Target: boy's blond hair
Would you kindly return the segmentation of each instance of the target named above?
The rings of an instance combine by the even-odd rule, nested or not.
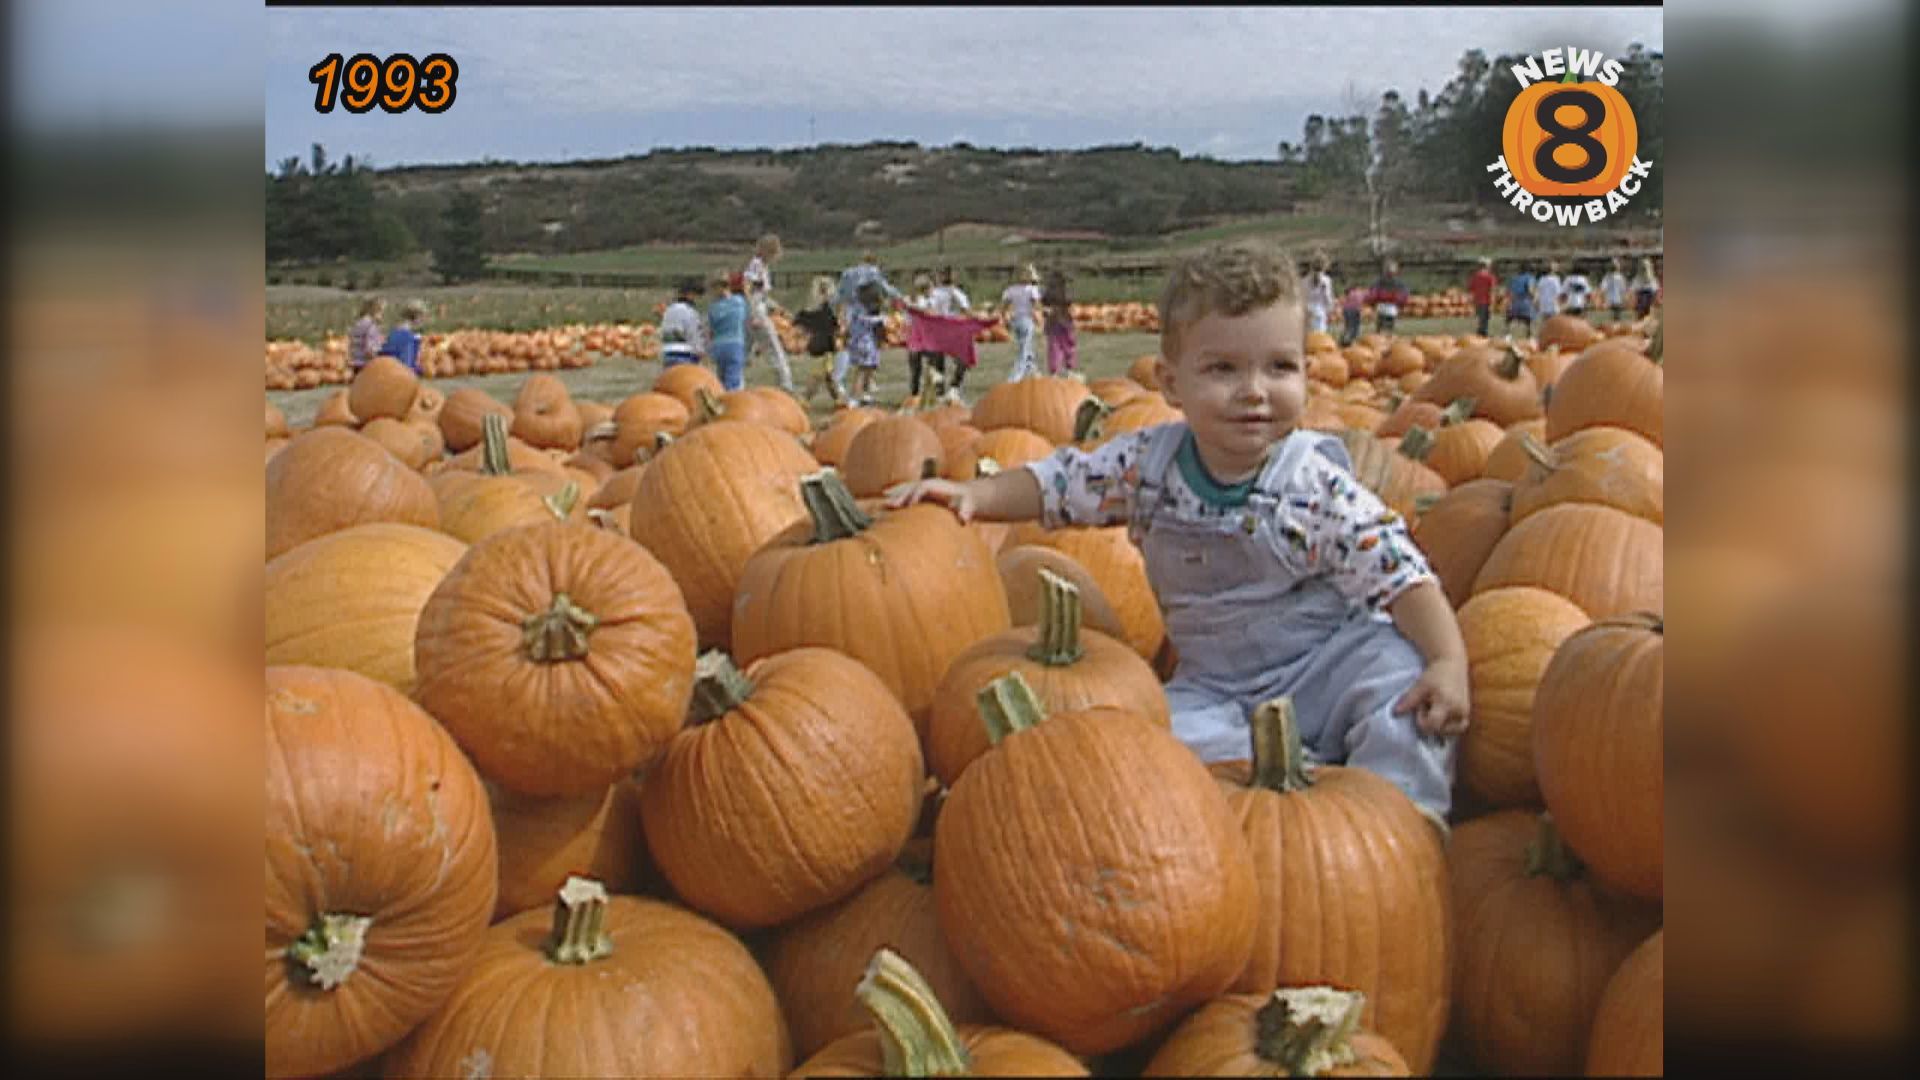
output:
[[[1276,246],[1248,241],[1214,247],[1175,262],[1159,301],[1162,355],[1170,362],[1178,358],[1180,332],[1193,323],[1210,315],[1235,317],[1279,303],[1304,305],[1301,285],[1293,258]]]
[[[416,299],[407,301],[401,309],[402,320],[408,322],[416,322],[422,320],[427,313],[427,306],[424,301]]]

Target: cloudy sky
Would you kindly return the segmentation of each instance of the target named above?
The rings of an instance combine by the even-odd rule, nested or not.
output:
[[[268,163],[324,143],[332,157],[364,154],[377,166],[481,160],[551,161],[641,153],[658,146],[776,147],[894,138],[938,145],[1075,147],[1136,141],[1225,158],[1272,157],[1279,139],[1297,140],[1308,112],[1338,110],[1349,100],[1373,103],[1385,88],[1439,90],[1468,46],[1499,50],[1577,45],[1619,55],[1632,41],[1663,49],[1662,11],[1657,7],[1423,10],[1334,8],[1035,9],[1023,8],[267,9],[265,150]],[[446,51],[460,63],[457,103],[444,115],[315,113],[307,68],[334,49],[344,54]]]

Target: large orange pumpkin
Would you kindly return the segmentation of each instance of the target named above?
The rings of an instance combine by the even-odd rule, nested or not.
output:
[[[545,908],[570,875],[580,872],[604,883],[612,891],[625,894],[641,893],[648,880],[646,849],[640,821],[639,781],[627,777],[601,792],[551,798],[522,797],[491,783],[487,787],[497,837],[500,880],[494,922],[533,908]]]
[[[1144,658],[1151,659],[1159,654],[1166,637],[1165,626],[1158,600],[1147,577],[1144,557],[1128,536],[1126,525],[1101,527],[1079,526],[1048,530],[1033,522],[1013,525],[1005,546],[1034,545],[1050,548],[1068,555],[1094,578],[1126,631],[1124,641]]]
[[[1409,519],[1415,518],[1422,497],[1443,495],[1448,484],[1421,460],[1432,446],[1432,434],[1416,426],[1395,446],[1369,433],[1350,429],[1339,433],[1351,459],[1353,476],[1392,510]]]
[[[511,422],[514,417],[514,410],[485,392],[471,387],[463,387],[449,394],[439,412],[437,421],[449,450],[457,453],[465,451],[481,442],[483,436],[482,419],[489,414],[501,416]]]
[[[717,397],[726,392],[724,386],[714,371],[701,364],[679,364],[664,368],[656,378],[650,392],[662,394],[675,398],[686,408],[690,417],[699,407],[698,392],[703,389]]]
[[[348,390],[347,404],[352,414],[363,424],[379,417],[387,417],[397,421],[406,419],[416,400],[420,387],[419,378],[412,370],[392,356],[378,356],[368,363],[356,374]]]
[[[907,841],[920,810],[925,763],[911,722],[885,685],[861,663],[831,649],[798,648],[772,655],[741,673],[722,652],[702,657],[690,725],[674,737],[642,787],[642,818],[654,860],[674,889],[691,906],[733,928],[776,926],[844,898],[885,869]]]
[[[1655,932],[1623,961],[1606,986],[1591,1026],[1584,1070],[1586,1076],[1664,1076],[1664,930]]]
[[[603,530],[576,523],[551,522],[498,532],[472,546],[430,597],[421,613],[415,648],[420,680],[414,696],[461,742],[486,777],[517,793],[540,796],[581,795],[600,790],[655,759],[684,720],[695,664],[694,631],[675,582],[647,551]]]
[[[320,428],[300,435],[266,463],[266,559],[271,559],[308,540],[352,526],[377,522],[393,522],[433,528],[438,524],[438,507],[427,481],[376,443],[342,428]]]
[[[1192,1015],[1163,1042],[1141,1074],[1150,1077],[1354,1077],[1371,1076],[1402,1077],[1411,1075],[1408,1064],[1387,1038],[1363,1027],[1364,994],[1325,986],[1297,986],[1262,994],[1229,994],[1213,1000]]]
[[[1538,804],[1540,797],[1533,766],[1532,723],[1535,697],[1542,675],[1562,642],[1592,621],[1577,605],[1553,593],[1533,587],[1496,588],[1477,594],[1458,610],[1458,624],[1468,652],[1472,720],[1460,743],[1456,783],[1480,805],[1491,808]]]
[[[1499,480],[1512,484],[1525,476],[1532,458],[1526,451],[1524,438],[1540,441],[1545,439],[1546,422],[1543,417],[1507,426],[1500,442],[1490,452],[1482,471],[1482,478]]]
[[[662,1076],[781,1077],[792,1063],[790,1040],[775,997],[748,949],[725,930],[682,908],[656,900],[607,894],[599,882],[575,876],[561,890],[554,910],[528,910],[490,928],[471,956],[471,967],[445,1004],[383,1060],[384,1075],[396,1078],[467,1076],[547,1076],[579,1078]]]
[[[1163,1030],[1190,1008],[1226,990],[1244,965],[1257,916],[1252,863],[1221,792],[1204,767],[1169,731],[1140,716],[1110,709],[1045,716],[1018,673],[1007,675],[982,696],[983,718],[997,735],[995,748],[972,764],[949,794],[936,824],[934,889],[942,930],[956,957],[999,1016],[1081,1054],[1109,1052]]]
[[[882,418],[885,414],[875,409],[865,408],[848,408],[836,411],[826,427],[814,439],[811,449],[819,464],[836,467],[842,463],[855,435],[866,426]]]
[[[483,464],[479,471],[446,470],[434,475],[431,484],[439,504],[441,530],[470,544],[505,529],[557,520],[584,521],[588,501],[580,497],[579,484],[560,472],[513,470],[509,454],[505,418],[491,414],[483,419]]]
[[[1562,375],[1546,408],[1546,436],[1550,444],[1584,428],[1603,426],[1622,427],[1642,435],[1657,446],[1663,445],[1664,371],[1662,365],[1635,351],[1605,343],[1587,349]]]
[[[267,1076],[314,1076],[343,1068],[386,1050],[442,1005],[471,966],[496,900],[496,840],[480,778],[447,734],[399,692],[351,672],[302,667],[268,667],[266,674],[265,1048]]]
[[[571,450],[579,446],[583,432],[583,421],[564,383],[552,374],[533,374],[523,383],[514,403],[511,434],[537,448]]]
[[[1543,410],[1538,384],[1518,352],[1511,348],[1471,347],[1459,350],[1435,368],[1430,378],[1412,393],[1413,399],[1441,403],[1469,397],[1475,402],[1472,415],[1486,418],[1502,428],[1516,422],[1540,416]]]
[[[1527,472],[1514,484],[1512,522],[1516,524],[1537,511],[1564,503],[1582,502],[1609,506],[1659,525],[1664,525],[1664,457],[1662,451],[1642,436],[1622,428],[1603,426],[1580,429],[1545,448],[1523,435],[1522,445],[1530,460]]]
[[[1045,437],[1024,428],[1002,428],[983,433],[964,448],[951,464],[949,475],[958,474],[970,479],[979,474],[980,462],[990,460],[1002,470],[1011,469],[1051,455],[1056,449]]]
[[[685,433],[690,419],[688,408],[677,398],[659,392],[646,392],[629,396],[616,406],[612,416],[615,432],[609,455],[615,465],[625,467],[635,463],[637,452],[657,450],[661,433],[675,438]]]
[[[444,441],[437,427],[433,425],[399,421],[388,417],[380,417],[369,421],[360,429],[362,436],[376,443],[412,469],[419,470],[441,457],[444,451]]]
[[[1449,490],[1422,510],[1411,534],[1437,576],[1450,603],[1457,608],[1471,596],[1473,585],[1486,559],[1510,526],[1512,485],[1499,480],[1473,480]]]
[[[1079,611],[1084,625],[1116,639],[1125,640],[1125,628],[1092,575],[1074,559],[1063,551],[1032,544],[1017,544],[996,553],[996,564],[1008,601],[1011,624],[1015,628],[1034,626],[1042,621],[1047,592],[1041,571],[1049,571],[1071,583],[1078,592]]]
[[[1056,447],[1072,442],[1079,405],[1090,395],[1084,383],[1069,378],[1038,376],[1014,382],[996,384],[974,405],[971,423],[987,433],[1002,428],[1024,428],[1042,436]]]
[[[1663,591],[1663,531],[1660,526],[1610,507],[1584,503],[1565,503],[1537,512],[1507,531],[1488,556],[1473,586],[1474,594],[1509,586],[1533,586],[1554,592],[1574,602],[1596,619],[1642,610],[1661,610]]]
[[[904,414],[888,416],[860,428],[848,446],[840,468],[849,490],[857,497],[877,497],[897,484],[939,474],[945,465],[945,452],[939,436],[916,416]]]

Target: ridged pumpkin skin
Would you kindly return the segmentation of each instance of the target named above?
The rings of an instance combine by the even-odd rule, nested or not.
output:
[[[361,435],[381,446],[410,469],[419,470],[440,457],[444,449],[444,443],[436,427],[407,423],[387,417],[380,417],[366,423],[361,429]]]
[[[1598,426],[1622,427],[1642,435],[1657,446],[1663,446],[1664,368],[1642,354],[1615,344],[1604,343],[1588,349],[1561,375],[1546,411],[1546,437],[1551,444],[1577,431]]]
[[[932,988],[951,1020],[959,1025],[992,1023],[992,1012],[954,958],[939,930],[929,864],[902,868],[911,861],[905,856],[845,899],[780,928],[761,951],[762,964],[782,1004],[799,1058],[809,1058],[837,1040],[870,1033],[872,1019],[853,994],[869,959],[880,946],[890,947],[910,962]],[[824,1067],[824,1062],[809,1062],[810,1067]]]
[[[1253,859],[1259,896],[1257,929],[1248,959],[1232,984],[1233,993],[1267,993],[1279,987],[1327,983],[1366,994],[1363,1024],[1392,1042],[1417,1074],[1430,1071],[1449,1017],[1450,956],[1447,867],[1441,833],[1394,784],[1367,770],[1328,765],[1310,770],[1304,787],[1297,771],[1260,779],[1249,762],[1222,762],[1211,766]],[[1252,722],[1264,721],[1264,705]]]
[[[690,419],[687,407],[677,398],[657,392],[645,392],[627,397],[615,407],[612,417],[615,433],[609,453],[611,462],[622,469],[632,465],[638,452],[653,450],[659,435],[664,434],[677,438],[685,433]]]
[[[611,473],[585,502],[587,509],[609,509],[630,504],[637,492],[644,469],[644,464],[628,466]]]
[[[267,463],[265,478],[265,556],[269,560],[310,539],[356,525],[391,522],[436,528],[439,508],[427,481],[376,443],[350,430],[323,427],[296,437]]]
[[[934,886],[941,927],[956,957],[999,1016],[1080,1054],[1107,1053],[1171,1026],[1183,1012],[1225,990],[1244,965],[1256,918],[1252,862],[1218,787],[1199,762],[1171,733],[1137,714],[1100,710],[1052,715],[1006,737],[968,769],[950,793],[936,824]]]
[[[1531,809],[1500,810],[1458,825],[1450,838],[1448,858],[1452,885],[1456,953],[1453,984],[1455,1034],[1473,1061],[1497,1075],[1573,1075],[1583,1064],[1589,1027],[1609,977],[1630,952],[1660,924],[1658,910],[1599,891],[1543,834],[1540,815]]]
[[[510,430],[512,435],[539,449],[573,450],[579,446],[583,432],[583,422],[565,384],[552,374],[533,374],[522,384],[513,406],[514,418]]]
[[[1603,426],[1581,429],[1546,448],[1534,447],[1525,473],[1514,485],[1512,519],[1515,525],[1532,514],[1555,505],[1578,502],[1609,506],[1659,525],[1664,525],[1664,452],[1640,435],[1622,428]]]
[[[1517,587],[1488,590],[1475,596],[1459,609],[1457,619],[1467,648],[1471,710],[1470,725],[1460,741],[1456,784],[1486,808],[1539,805],[1540,795],[1533,765],[1532,728],[1534,702],[1539,682],[1561,643],[1592,621],[1577,605],[1551,592],[1537,588]]]
[[[515,437],[509,436],[507,440],[507,452],[510,472],[516,475],[539,472],[557,475],[567,475],[562,457],[535,447]],[[446,472],[483,472],[486,468],[486,456],[484,446],[476,445],[462,452],[449,457],[440,470]]]
[[[1088,443],[1090,450],[1124,434],[1146,428],[1184,420],[1184,412],[1170,403],[1159,392],[1147,392],[1115,408],[1101,422],[1099,435]]]
[[[434,590],[468,550],[466,545],[439,532],[410,525],[376,523],[334,532],[304,544],[266,564],[264,587],[265,662],[271,665],[304,665],[352,670],[410,695],[416,682],[413,642],[421,612]]]
[[[1629,955],[1607,984],[1592,1023],[1585,1066],[1586,1076],[1664,1076],[1664,931],[1657,931]]]
[[[550,910],[528,910],[489,929],[473,955],[470,971],[442,1008],[383,1060],[386,1077],[529,1076],[616,1078],[652,1076],[780,1077],[790,1068],[792,1057],[786,1028],[771,990],[748,949],[724,929],[677,906],[646,898],[611,896],[606,902],[604,927],[612,942],[610,954],[583,964],[552,963],[544,950],[557,918]]]
[[[1480,478],[1491,452],[1504,439],[1505,431],[1490,421],[1476,417],[1455,423],[1446,424],[1433,431],[1434,444],[1423,461],[1450,487]]]
[[[849,490],[857,497],[880,496],[892,486],[921,478],[929,467],[936,476],[945,467],[945,451],[938,435],[927,425],[912,415],[894,415],[862,426],[849,445],[840,468]]]
[[[1536,691],[1533,727],[1534,764],[1543,798],[1566,842],[1604,885],[1648,900],[1662,898],[1664,855],[1664,656],[1662,623],[1655,617],[1642,614],[1605,619],[1569,637],[1555,653]]]
[[[699,405],[698,392],[703,389],[717,397],[726,392],[724,386],[714,371],[700,364],[679,364],[662,369],[651,388],[651,392],[662,394],[675,398],[687,409],[690,418],[697,412]]]
[[[1140,1075],[1147,1077],[1283,1077],[1295,1074],[1260,1053],[1260,1014],[1273,998],[1270,993],[1233,993],[1214,999],[1189,1016],[1163,1043]],[[1334,1077],[1403,1077],[1411,1075],[1407,1062],[1387,1038],[1364,1028],[1346,1039],[1354,1060],[1310,1075]]]
[[[448,728],[487,778],[517,793],[538,796],[582,795],[601,790],[654,760],[681,726],[689,699],[695,660],[694,628],[668,571],[643,549],[590,525],[552,522],[498,532],[471,547],[427,601],[416,632],[417,700]]]
[[[810,448],[820,465],[839,467],[843,462],[854,437],[867,426],[883,418],[886,414],[867,408],[851,408],[837,411],[826,427],[817,434]]]
[[[500,883],[493,918],[496,922],[526,910],[550,910],[556,893],[571,874],[583,874],[603,883],[610,892],[626,894],[641,892],[647,878],[646,848],[640,820],[639,782],[628,777],[612,785],[605,792],[549,798],[520,796],[492,784],[487,785],[498,845]]]
[[[420,386],[419,378],[412,370],[392,356],[379,356],[372,360],[356,374],[348,389],[347,405],[362,425],[382,416],[398,421],[406,419],[415,402]]]
[[[511,423],[514,416],[514,409],[485,392],[471,387],[463,387],[450,393],[440,410],[437,421],[449,450],[456,454],[465,451],[482,442],[482,420],[487,414],[499,415]]]
[[[1013,525],[1006,546],[1037,545],[1065,553],[1092,575],[1125,629],[1124,639],[1136,653],[1149,660],[1158,655],[1166,638],[1165,624],[1157,598],[1146,575],[1144,556],[1128,537],[1126,526],[1043,528],[1034,522]]]
[[[886,512],[855,533],[851,524],[834,525],[836,539],[815,544],[815,521],[800,521],[771,539],[743,566],[733,610],[733,653],[743,664],[803,645],[836,649],[866,664],[891,689],[922,732],[939,682],[954,658],[978,640],[1011,627],[994,559],[983,540],[943,507],[924,504]],[[837,479],[805,480],[846,491]]]
[[[1540,389],[1533,374],[1518,355],[1496,346],[1462,348],[1437,365],[1428,380],[1413,392],[1412,398],[1443,405],[1461,398],[1471,398],[1476,402],[1473,415],[1485,418],[1503,428],[1513,423],[1541,416],[1543,411]]]
[[[266,669],[265,1051],[268,1076],[315,1076],[343,1068],[387,1049],[439,1008],[471,966],[496,900],[495,836],[480,778],[447,734],[399,692],[353,673],[295,666]],[[309,967],[286,952],[328,916],[369,918],[359,958],[330,990],[310,984]]]
[[[1473,585],[1474,596],[1494,588],[1521,586],[1544,588],[1573,601],[1596,620],[1640,610],[1662,610],[1664,544],[1662,527],[1610,507],[1573,502],[1542,510],[1509,529],[1486,559]]]
[[[1016,544],[995,553],[996,564],[1008,602],[1011,625],[1016,628],[1036,625],[1041,616],[1044,587],[1039,571],[1043,568],[1066,579],[1078,589],[1083,625],[1117,639],[1125,639],[1125,627],[1091,574],[1071,556],[1059,550],[1034,544]]]
[[[1361,484],[1374,493],[1391,509],[1410,520],[1417,516],[1417,507],[1424,496],[1439,496],[1446,492],[1447,484],[1436,472],[1414,457],[1411,439],[1395,445],[1364,432],[1349,430],[1339,433],[1352,462],[1352,473]]]
[[[1520,437],[1523,433],[1538,442],[1544,442],[1546,425],[1544,418],[1525,421],[1507,427],[1501,440],[1491,451],[1481,473],[1482,478],[1517,483],[1526,473],[1531,460]]]
[[[548,523],[563,519],[554,511],[563,505],[559,500],[564,488],[572,482],[577,488],[565,520],[585,522],[589,499],[575,480],[558,473],[530,472],[496,475],[456,470],[439,473],[430,482],[440,506],[440,530],[470,544],[509,528]]]
[[[986,431],[956,455],[949,471],[968,479],[977,476],[980,462],[984,459],[991,459],[1004,471],[1051,455],[1057,448],[1043,436],[1024,428],[1009,427]]]
[[[695,690],[696,721],[677,734],[647,777],[642,793],[642,820],[655,862],[680,897],[692,907],[733,928],[777,926],[848,896],[895,859],[919,818],[925,764],[911,722],[883,683],[858,661],[830,649],[799,648],[777,654],[745,669],[751,687],[735,686],[724,694],[705,681]]]
[[[974,405],[971,423],[987,433],[1002,428],[1023,428],[1041,435],[1056,447],[1072,442],[1076,413],[1081,401],[1090,396],[1085,384],[1076,380],[1052,376],[1036,377],[995,385]]]
[[[1458,608],[1470,598],[1475,581],[1488,556],[1508,530],[1511,513],[1511,485],[1500,480],[1472,480],[1448,491],[1422,513],[1412,528],[1412,538],[1426,556],[1452,606]]]
[[[758,424],[724,421],[695,428],[651,459],[633,499],[632,536],[667,567],[682,590],[704,649],[730,645],[734,601],[743,568],[764,543],[807,516],[799,494],[799,479],[817,468],[811,456],[789,435]],[[668,374],[693,365],[676,365]]]
[[[970,1060],[969,1077],[1083,1077],[1091,1075],[1082,1061],[1048,1041],[1011,1028],[955,1021],[955,1031]],[[886,1076],[879,1035],[871,1029],[846,1035],[820,1050],[790,1075],[789,1080]]]

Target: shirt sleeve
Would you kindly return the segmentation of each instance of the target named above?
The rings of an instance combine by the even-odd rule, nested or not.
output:
[[[1314,453],[1289,487],[1278,511],[1281,537],[1303,555],[1310,573],[1323,573],[1340,593],[1374,611],[1382,611],[1407,589],[1423,581],[1438,581],[1427,561],[1411,539],[1406,521],[1344,468]]]
[[[1090,452],[1070,446],[1060,448],[1052,455],[1024,465],[1039,483],[1041,498],[1041,524],[1048,529],[1076,526],[1108,526],[1128,521],[1139,480],[1139,466],[1151,428],[1123,435]]]

